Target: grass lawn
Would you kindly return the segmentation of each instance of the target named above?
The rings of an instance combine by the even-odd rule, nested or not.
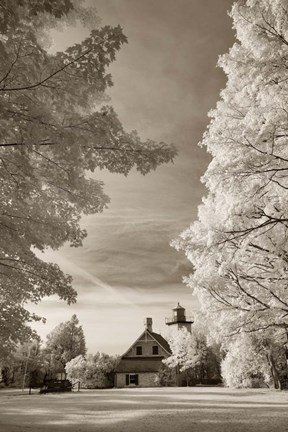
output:
[[[90,432],[94,431],[109,432],[190,432],[273,432],[288,432],[288,392],[280,392],[263,389],[241,390],[234,390],[217,387],[192,387],[186,388],[124,389],[94,390],[83,390],[79,393],[53,394],[40,395],[35,393],[31,395],[14,390],[0,390],[0,432],[49,432],[53,431],[62,432]]]

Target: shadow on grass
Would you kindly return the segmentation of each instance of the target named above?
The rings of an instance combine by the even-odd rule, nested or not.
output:
[[[224,389],[215,391],[186,389],[148,389],[122,390],[89,391],[41,395],[35,394],[30,396],[17,392],[0,393],[0,430],[7,432],[22,432],[28,430],[32,432],[101,432],[135,432],[177,432],[183,430],[190,432],[272,432],[288,431],[288,393],[261,391],[228,391]]]
[[[153,410],[149,408],[133,410],[113,409],[97,410],[96,406],[93,410],[72,407],[68,410],[62,411],[63,406],[44,408],[24,408],[15,407],[8,409],[0,419],[0,429],[6,432],[29,429],[30,432],[51,432],[55,431],[86,432],[98,431],[109,432],[135,432],[153,431],[162,432],[177,432],[183,429],[192,432],[221,432],[230,431],[245,432],[262,432],[283,431],[287,430],[287,422],[288,418],[287,407],[277,408],[271,407],[271,409],[250,407],[251,408],[222,407],[211,404],[206,406],[171,408],[157,408]],[[15,429],[21,425],[22,429]]]
[[[4,432],[23,432],[27,430],[31,432],[99,432],[135,432],[177,432],[183,430],[190,432],[280,432],[288,431],[288,393],[272,392],[263,390],[235,391],[224,389],[215,390],[207,389],[158,389],[112,390],[89,391],[41,395],[35,394],[30,396],[17,392],[0,393],[0,430]]]

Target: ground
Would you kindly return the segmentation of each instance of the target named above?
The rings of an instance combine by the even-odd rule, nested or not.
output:
[[[229,432],[283,432],[288,431],[288,392],[281,392],[262,389],[234,390],[217,387],[192,387],[188,388],[121,389],[97,390],[83,390],[79,393],[53,394],[40,395],[35,393],[30,395],[13,390],[0,390],[0,432],[7,432],[103,432]]]

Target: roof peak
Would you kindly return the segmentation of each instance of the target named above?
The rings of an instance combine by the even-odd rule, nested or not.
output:
[[[182,309],[180,310],[184,310],[186,309],[182,307],[178,301],[177,306],[172,310],[177,310]]]

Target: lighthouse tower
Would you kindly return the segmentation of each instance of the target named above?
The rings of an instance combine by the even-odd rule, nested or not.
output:
[[[178,303],[176,307],[173,310],[173,316],[165,319],[165,323],[169,326],[174,326],[171,328],[177,328],[178,330],[182,328],[186,328],[191,334],[191,326],[193,322],[190,317],[186,317],[185,308],[184,308]]]

